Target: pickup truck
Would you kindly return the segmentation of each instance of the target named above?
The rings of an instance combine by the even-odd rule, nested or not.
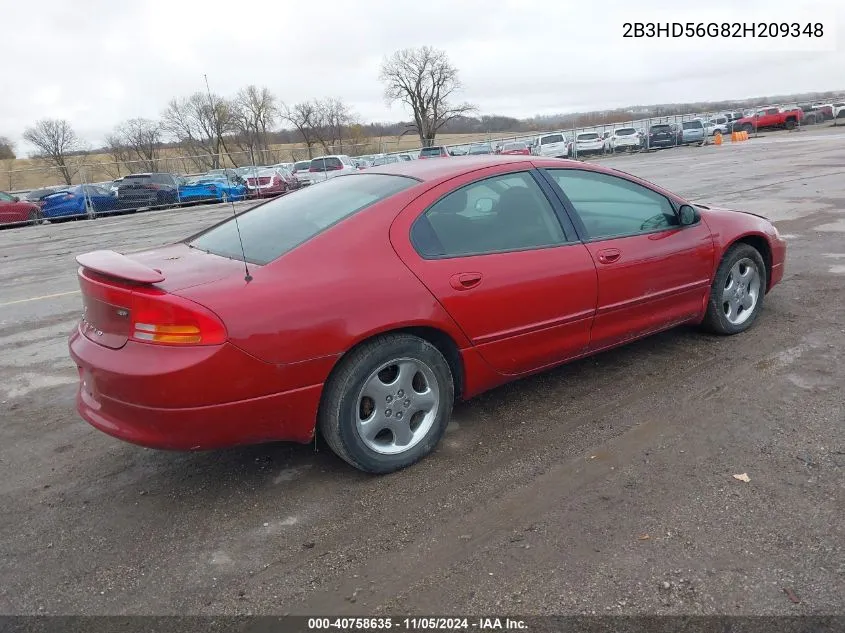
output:
[[[771,128],[779,128],[792,129],[798,125],[803,118],[803,111],[799,108],[794,108],[784,109],[776,107],[771,107],[758,110],[752,115],[743,117],[733,122],[733,131],[741,131],[752,132],[756,129]]]

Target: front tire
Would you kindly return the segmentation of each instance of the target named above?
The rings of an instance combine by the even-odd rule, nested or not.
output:
[[[384,474],[407,467],[429,454],[441,439],[450,420],[454,397],[454,383],[449,365],[438,349],[423,339],[405,334],[388,334],[368,341],[347,355],[333,373],[326,385],[318,415],[318,428],[330,447],[339,457],[358,469],[369,473]]]
[[[767,285],[767,271],[762,257],[758,250],[748,244],[738,243],[728,249],[719,266],[713,281],[703,326],[709,331],[724,335],[733,335],[749,329],[757,318],[763,304]]]

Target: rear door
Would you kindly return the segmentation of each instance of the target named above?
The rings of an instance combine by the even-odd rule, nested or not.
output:
[[[551,190],[535,171],[524,165],[502,165],[472,172],[430,189],[403,210],[391,227],[391,240],[399,256],[448,311],[487,362],[499,373],[513,375],[534,370],[582,353],[587,348],[596,300],[596,271],[588,250],[577,239],[561,206],[556,210],[545,193]]]
[[[598,349],[700,317],[703,313],[708,295],[714,263],[715,250],[709,228],[701,221],[694,225],[681,227],[672,201],[665,195],[631,179],[586,169],[548,169],[545,173],[559,190],[597,268],[598,278],[597,312],[592,329],[591,348]]]

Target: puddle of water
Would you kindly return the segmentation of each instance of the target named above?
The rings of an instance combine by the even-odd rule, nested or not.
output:
[[[834,222],[826,224],[821,225],[814,228],[815,231],[826,232],[845,232],[845,219],[841,219]]]

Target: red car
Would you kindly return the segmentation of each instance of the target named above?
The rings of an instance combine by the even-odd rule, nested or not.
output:
[[[266,169],[253,174],[250,172],[245,179],[245,183],[247,188],[247,197],[258,198],[274,197],[285,193],[294,187],[280,170],[274,169]]]
[[[531,155],[530,149],[527,143],[519,142],[505,142],[502,146],[498,154],[503,155]]]
[[[27,222],[36,222],[42,218],[40,206],[34,203],[22,201],[16,196],[4,192],[0,192],[0,224]]]
[[[786,244],[769,220],[749,213],[698,206],[636,177],[588,163],[548,158],[480,156],[459,160],[402,162],[341,176],[256,207],[171,246],[129,256],[100,250],[77,257],[85,312],[68,345],[81,377],[76,406],[84,419],[107,434],[151,448],[194,450],[279,440],[311,442],[317,428],[338,455],[360,470],[382,473],[405,467],[432,451],[444,433],[456,398],[465,399],[512,380],[688,322],[722,334],[738,334],[754,324],[767,293],[783,277]]]

